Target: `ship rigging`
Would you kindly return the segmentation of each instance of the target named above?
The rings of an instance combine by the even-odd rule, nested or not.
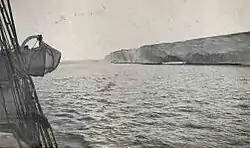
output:
[[[19,147],[58,147],[58,145],[51,126],[43,112],[38,97],[32,76],[38,77],[42,77],[46,74],[51,72],[56,69],[59,64],[62,53],[55,49],[44,42],[42,35],[29,36],[20,46],[17,35],[10,0],[1,0],[0,3],[0,132],[13,134]],[[31,39],[36,39],[39,43],[38,47],[30,48],[26,45]]]

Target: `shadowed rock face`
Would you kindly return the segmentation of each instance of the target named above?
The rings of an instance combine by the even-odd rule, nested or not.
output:
[[[250,32],[245,32],[243,33],[233,34],[220,36],[210,37],[190,40],[179,42],[170,43],[166,43],[151,45],[146,45],[136,49],[124,49],[110,53],[109,55],[105,56],[105,60],[111,63],[158,63],[165,62],[184,61],[188,63],[214,64],[227,63],[236,63],[241,64],[250,63]]]

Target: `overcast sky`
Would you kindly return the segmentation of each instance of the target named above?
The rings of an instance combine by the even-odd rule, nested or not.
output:
[[[164,42],[169,42],[207,36],[239,32],[250,30],[250,0],[13,0],[13,9],[19,38],[22,41],[26,36],[36,34],[43,34],[45,42],[62,51],[63,60],[100,59],[107,54],[117,49],[126,48],[134,48],[143,45]]]

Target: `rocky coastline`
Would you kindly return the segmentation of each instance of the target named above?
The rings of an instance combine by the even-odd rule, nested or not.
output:
[[[176,62],[177,66],[178,64],[197,65],[250,65],[250,32],[244,32],[240,33],[225,35],[210,37],[195,39],[170,43],[165,43],[150,45],[145,45],[135,49],[121,49],[111,53],[105,56],[104,60],[107,62],[117,64],[138,64],[159,65],[163,64],[168,66],[168,62]]]

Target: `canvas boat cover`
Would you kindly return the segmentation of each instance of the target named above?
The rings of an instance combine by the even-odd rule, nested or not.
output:
[[[46,74],[51,72],[56,69],[60,62],[61,54],[62,53],[45,43],[46,42],[41,41],[40,44],[40,46],[35,48],[29,49],[24,49],[23,48],[22,53],[24,60],[25,67],[27,68],[30,75],[35,76],[43,76]]]

